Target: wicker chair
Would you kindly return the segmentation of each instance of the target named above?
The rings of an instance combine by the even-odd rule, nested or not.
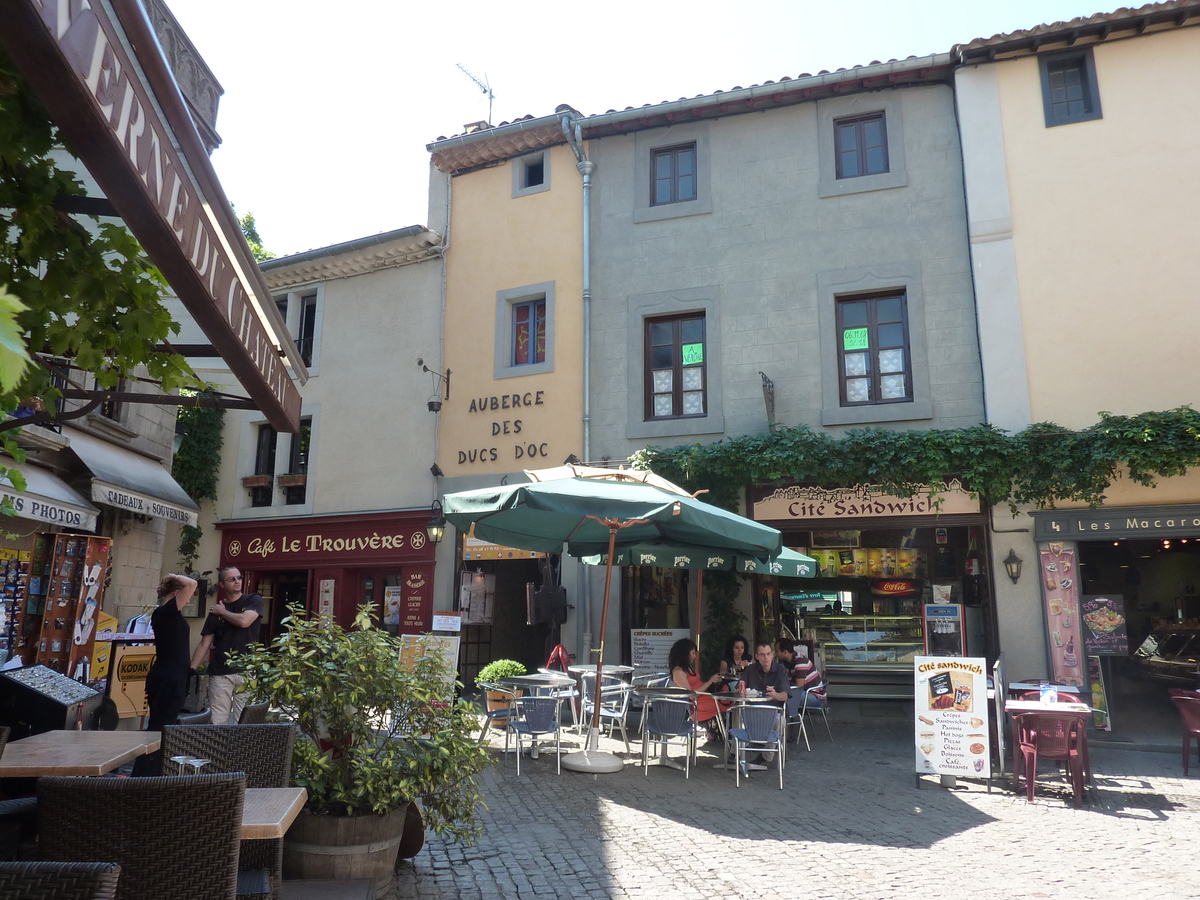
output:
[[[269,707],[269,701],[265,701],[257,703],[249,704],[244,706],[240,715],[238,723],[242,725],[255,724],[266,724]]]
[[[36,835],[37,823],[37,797],[27,797],[0,801],[0,853],[5,857],[10,857],[18,852],[20,845],[26,841],[32,842]],[[0,727],[0,756],[1,758],[10,733],[9,727]]]
[[[164,761],[177,754],[210,759],[209,770],[216,772],[244,772],[250,788],[286,787],[289,783],[296,730],[292,723],[277,724],[168,726],[163,729],[162,745]],[[265,869],[270,879],[253,888],[244,877],[238,892],[239,898],[269,897],[280,900],[282,889],[283,839],[258,839],[242,841],[240,866],[244,874]]]
[[[114,863],[14,862],[0,862],[0,896],[9,900],[113,900],[116,894],[121,867]]]
[[[185,714],[180,714],[177,718],[176,725],[204,725],[211,724],[212,720],[211,709],[206,709],[200,712]]]
[[[42,777],[37,784],[40,803],[39,842],[43,857],[71,861],[111,860],[122,866],[116,900],[235,900],[238,880],[238,856],[246,779],[242,773],[130,779],[70,777]]]
[[[163,759],[168,761],[177,754],[210,760],[207,772],[245,772],[248,788],[284,787],[289,785],[295,729],[292,723],[245,725],[180,725],[164,727],[162,735]]]

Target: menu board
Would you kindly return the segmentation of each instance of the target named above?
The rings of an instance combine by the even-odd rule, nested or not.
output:
[[[987,688],[987,661],[983,658],[964,657],[960,658],[917,656],[915,660],[915,761],[917,773],[990,778],[990,751]]]
[[[455,636],[420,634],[400,634],[400,650],[399,657],[401,664],[411,672],[415,661],[419,657],[427,655],[441,655],[447,671],[447,682],[453,683],[457,675],[460,638]]]
[[[1128,656],[1128,638],[1123,596],[1115,594],[1103,595],[1085,595],[1081,598],[1082,622],[1084,627],[1083,635],[1087,656]]]
[[[690,637],[690,629],[656,629],[652,630],[630,630],[631,648],[631,660],[634,667],[634,677],[666,672],[670,647],[679,639]]]
[[[1078,580],[1079,576],[1075,544],[1060,542],[1039,543],[1039,571],[1045,605],[1052,680],[1077,687],[1085,687],[1086,651],[1082,643]]]

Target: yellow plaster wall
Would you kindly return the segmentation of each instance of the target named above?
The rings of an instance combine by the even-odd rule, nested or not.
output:
[[[448,477],[494,474],[560,465],[569,454],[582,454],[582,189],[573,153],[565,145],[550,148],[550,190],[512,198],[512,162],[452,178],[451,245],[447,258],[445,365],[452,370],[451,396],[439,414],[439,465]],[[554,367],[550,373],[495,379],[496,292],[549,281],[555,282]],[[520,396],[521,407],[512,409],[512,395]],[[536,456],[529,457],[529,446],[534,445]]]
[[[1102,119],[1045,128],[1037,59],[1029,58],[997,63],[1009,188],[1033,419],[1076,427],[1094,424],[1101,409],[1124,415],[1200,402],[1200,377],[1196,373],[1196,341],[1200,331],[1200,253],[1197,249],[1197,202],[1200,198],[1200,117],[1194,96],[1200,80],[1200,26],[1094,45]]]
[[[1193,470],[1182,476],[1159,479],[1154,487],[1146,487],[1131,481],[1126,477],[1119,479],[1106,491],[1104,505],[1108,507],[1125,507],[1200,503],[1200,471]],[[1056,504],[1060,508],[1084,508],[1086,504],[1067,501]]]

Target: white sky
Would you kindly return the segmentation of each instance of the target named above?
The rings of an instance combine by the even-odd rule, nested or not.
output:
[[[776,0],[674,3],[616,0],[583,3],[411,2],[372,0],[166,0],[224,88],[217,125],[224,142],[212,157],[227,194],[240,212],[254,211],[265,246],[281,256],[427,221],[428,154],[424,146],[437,137],[458,134],[465,123],[488,118],[487,99],[454,64],[487,78],[495,95],[492,123],[551,113],[562,102],[590,115],[828,69],[948,51],[955,43],[1112,9],[1096,0]]]

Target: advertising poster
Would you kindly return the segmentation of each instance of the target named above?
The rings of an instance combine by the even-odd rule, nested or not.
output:
[[[399,655],[401,663],[410,671],[416,658],[430,654],[441,654],[449,671],[448,681],[452,684],[457,676],[460,637],[450,636],[419,634],[405,634],[400,636],[401,647]]]
[[[1084,627],[1083,635],[1087,656],[1128,656],[1129,651],[1123,595],[1110,594],[1108,595],[1083,595],[1080,607],[1082,611],[1081,617]]]
[[[479,572],[463,571],[461,575],[459,601],[459,606],[463,624],[492,624],[495,590],[495,576]]]
[[[631,660],[634,667],[634,677],[649,675],[667,671],[667,664],[670,647],[677,640],[690,637],[690,629],[647,629],[630,631],[631,647]]]
[[[405,574],[403,581],[399,627],[409,633],[430,631],[432,622],[432,595],[431,586],[432,576],[420,570],[414,570]]]
[[[399,625],[402,590],[401,586],[384,586],[384,607],[383,624],[388,625]]]
[[[1077,687],[1085,688],[1086,658],[1087,652],[1082,643],[1080,610],[1079,577],[1075,544],[1060,542],[1039,543],[1039,573],[1044,597],[1052,680]]]
[[[120,718],[127,718],[145,716],[149,712],[145,686],[147,677],[156,655],[156,648],[153,644],[134,645],[116,643],[113,647],[113,675],[109,696],[116,706]]]
[[[956,658],[917,656],[915,660],[915,766],[918,774],[990,778],[990,751],[987,688],[987,663],[985,658]]]
[[[1095,728],[1101,731],[1112,731],[1112,721],[1108,706],[1104,674],[1101,657],[1097,656],[1088,656],[1088,662],[1089,680],[1091,688],[1091,703]]]

